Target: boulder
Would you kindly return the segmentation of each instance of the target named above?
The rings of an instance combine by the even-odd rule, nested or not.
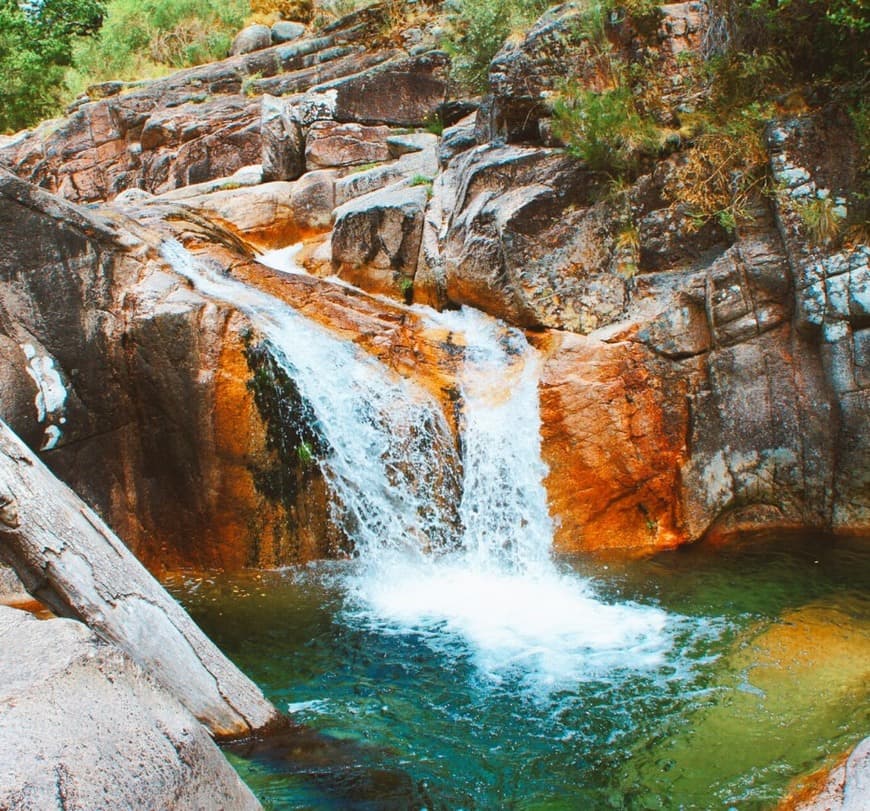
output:
[[[306,28],[304,24],[291,21],[281,20],[271,25],[271,41],[275,44],[290,42],[299,39],[305,34]]]
[[[332,223],[332,212],[336,205],[336,183],[337,173],[333,170],[325,169],[307,172],[293,186],[290,203],[294,219],[302,235],[328,232]]]
[[[259,248],[282,246],[299,240],[301,236],[292,201],[293,183],[276,181],[248,187],[218,189],[206,194],[180,195],[177,191],[172,199],[183,200],[183,205],[219,222],[228,223],[252,245]]]
[[[447,299],[456,305],[469,304],[520,326],[543,326],[587,332],[624,317],[628,281],[613,263],[612,215],[605,205],[593,206],[589,198],[589,182],[581,166],[559,150],[487,145],[463,152],[449,164],[441,189],[443,219],[438,228],[438,246],[441,256],[431,260],[440,267]]]
[[[265,421],[248,386],[254,374],[245,342],[251,324],[230,306],[209,301],[174,273],[157,251],[168,236],[230,249],[220,260],[228,267],[249,255],[240,239],[185,207],[158,200],[104,210],[104,215],[65,202],[12,177],[0,175],[0,391],[16,393],[0,398],[0,414],[35,450],[44,447],[43,458],[55,473],[86,499],[148,566],[158,570],[184,566],[238,568],[248,565],[276,565],[328,555],[333,540],[326,528],[325,490],[305,474],[306,487],[298,488],[299,503],[290,504],[258,489],[258,472],[278,464],[266,442]],[[178,230],[157,231],[164,213]],[[23,229],[34,236],[29,242],[15,237]]]
[[[261,104],[261,119],[260,130],[262,142],[263,181],[296,180],[305,170],[305,142],[303,132],[298,122],[293,119],[287,106],[283,101],[264,93]]]
[[[235,56],[261,50],[268,47],[272,44],[272,32],[268,26],[260,24],[252,24],[243,29],[237,34],[232,43],[230,50],[231,55]]]
[[[449,57],[441,51],[431,51],[420,55],[392,60],[355,75],[317,86],[314,91],[320,93],[329,93],[333,96],[332,115],[336,121],[369,124],[386,124],[405,127],[422,126],[434,120],[447,97],[448,89]]]
[[[206,808],[259,809],[260,805],[196,719],[129,657],[104,641],[80,623],[67,619],[38,620],[23,612],[0,606],[0,753],[0,807],[14,811],[60,809],[84,811],[136,808],[202,809]]]
[[[257,687],[224,656],[93,511],[52,474],[5,424],[0,421],[0,532],[2,560],[13,567],[30,594],[50,608],[56,615],[78,618],[127,653],[167,691],[208,727],[216,738],[236,738],[282,724],[282,718]]]
[[[354,123],[340,123],[325,121],[313,123],[306,134],[305,162],[307,169],[349,166],[382,162],[391,158],[386,141],[391,129],[385,126],[366,126]]]
[[[332,238],[332,259],[334,268],[340,277],[366,290],[404,299],[409,292],[416,269],[423,224],[423,215],[428,197],[428,187],[399,184],[352,200],[335,209],[335,222]]]

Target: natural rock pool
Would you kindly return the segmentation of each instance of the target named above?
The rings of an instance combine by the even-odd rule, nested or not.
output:
[[[488,808],[549,809],[763,809],[775,805],[793,779],[825,765],[831,755],[845,751],[867,733],[870,649],[870,554],[865,540],[792,538],[758,540],[718,549],[696,547],[636,560],[599,557],[558,561],[557,571],[521,577],[435,563],[381,570],[378,582],[355,561],[241,575],[175,575],[167,583],[209,635],[308,731],[263,744],[236,747],[227,754],[267,809]]]

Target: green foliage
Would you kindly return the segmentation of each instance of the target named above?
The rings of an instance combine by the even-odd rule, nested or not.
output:
[[[454,77],[464,86],[471,90],[483,91],[487,85],[489,65],[493,57],[512,32],[526,28],[540,16],[549,4],[546,0],[448,0],[447,6],[448,35],[445,47],[451,55]]]
[[[821,247],[829,246],[837,240],[841,232],[843,221],[837,212],[835,202],[829,197],[815,198],[797,205],[797,212],[811,241]]]
[[[719,24],[713,27],[719,34],[710,45],[718,53],[778,53],[787,63],[791,72],[797,77],[805,79],[824,76],[837,76],[848,80],[854,72],[867,64],[866,34],[870,31],[870,7],[864,0],[730,0],[713,0],[712,11]]]
[[[101,26],[104,6],[96,0],[47,0],[42,5],[23,8],[14,0],[0,0],[0,131],[13,131],[33,124],[59,111],[65,96],[64,73],[71,61],[74,44],[77,39],[91,35]]]
[[[424,129],[428,132],[436,135],[440,137],[442,135],[444,128],[444,123],[439,115],[435,114],[427,119],[424,124]]]
[[[76,50],[75,60],[79,86],[111,79],[134,79],[157,75],[169,69],[202,63],[226,56],[233,36],[242,26],[249,9],[247,0],[117,0],[109,0],[105,24],[98,37],[83,43]]]
[[[398,284],[399,290],[403,297],[404,301],[409,304],[413,301],[413,294],[414,282],[413,278],[403,275],[398,278]]]
[[[554,132],[566,143],[569,153],[582,160],[593,170],[619,176],[636,170],[644,156],[655,154],[661,143],[660,133],[654,123],[639,114],[630,88],[624,85],[600,92],[583,89],[569,82],[563,89],[561,96],[554,104]]]

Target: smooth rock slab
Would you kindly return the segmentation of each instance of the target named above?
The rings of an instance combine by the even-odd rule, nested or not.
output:
[[[63,619],[40,621],[22,611],[0,606],[0,808],[12,811],[63,809],[67,811],[115,811],[119,809],[222,809],[237,811],[261,807],[193,716],[120,650],[104,642],[79,622]]]

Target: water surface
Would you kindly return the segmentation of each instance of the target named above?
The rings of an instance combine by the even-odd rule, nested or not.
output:
[[[713,550],[693,548],[633,561],[602,558],[563,559],[539,584],[502,573],[487,579],[459,566],[451,577],[396,567],[391,580],[373,583],[359,562],[322,564],[280,572],[234,576],[177,576],[169,584],[209,635],[285,710],[314,733],[277,746],[243,749],[229,756],[267,808],[755,809],[770,808],[794,777],[823,766],[827,755],[844,751],[870,731],[867,708],[870,647],[870,555],[866,541],[786,537]]]

